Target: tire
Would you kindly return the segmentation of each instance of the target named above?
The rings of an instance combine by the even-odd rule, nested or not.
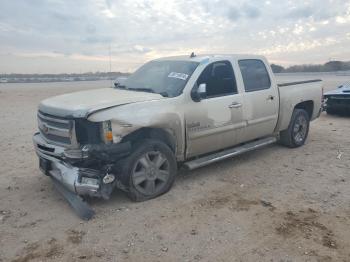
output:
[[[140,144],[135,147],[130,155],[120,163],[121,175],[120,174],[121,181],[127,189],[127,195],[131,200],[139,202],[155,198],[169,191],[173,184],[177,173],[177,164],[175,156],[171,149],[167,145],[160,141],[152,139],[145,139]]]
[[[310,119],[308,114],[305,110],[301,109],[295,109],[293,112],[290,123],[288,129],[285,130],[280,132],[280,144],[292,148],[296,148],[304,145],[306,140],[308,136],[309,131]]]

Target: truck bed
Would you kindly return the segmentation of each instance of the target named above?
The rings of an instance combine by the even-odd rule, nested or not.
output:
[[[300,103],[309,101],[313,106],[312,114],[310,117],[311,121],[315,119],[319,116],[322,105],[322,87],[323,85],[322,80],[315,79],[313,80],[309,80],[293,82],[285,82],[277,84],[279,92],[280,102],[279,115],[279,119],[275,130],[276,132],[287,129],[295,106]]]

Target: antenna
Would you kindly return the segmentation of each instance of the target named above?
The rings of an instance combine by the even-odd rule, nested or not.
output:
[[[195,53],[193,51],[190,56],[190,58],[192,58],[196,57]]]

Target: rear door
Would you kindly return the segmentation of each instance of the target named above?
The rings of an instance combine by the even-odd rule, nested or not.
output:
[[[257,59],[246,59],[244,60],[239,60],[238,63],[240,70],[245,91],[244,96],[244,102],[245,110],[244,115],[247,122],[247,127],[239,135],[239,142],[245,142],[257,138],[272,134],[276,126],[278,119],[278,113],[279,103],[278,90],[272,82],[265,63],[261,60]]]
[[[207,88],[207,97],[199,102],[192,101],[185,113],[187,141],[187,157],[196,156],[232,146],[237,143],[236,134],[238,130],[245,126],[243,118],[243,95],[238,93],[235,75],[230,61],[225,60],[211,63],[203,71],[196,82],[196,86],[205,83]]]

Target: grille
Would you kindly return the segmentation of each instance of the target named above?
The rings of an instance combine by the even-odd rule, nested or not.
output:
[[[77,145],[75,133],[74,122],[73,120],[54,116],[38,112],[38,124],[39,130],[42,136],[50,143],[69,147]]]

